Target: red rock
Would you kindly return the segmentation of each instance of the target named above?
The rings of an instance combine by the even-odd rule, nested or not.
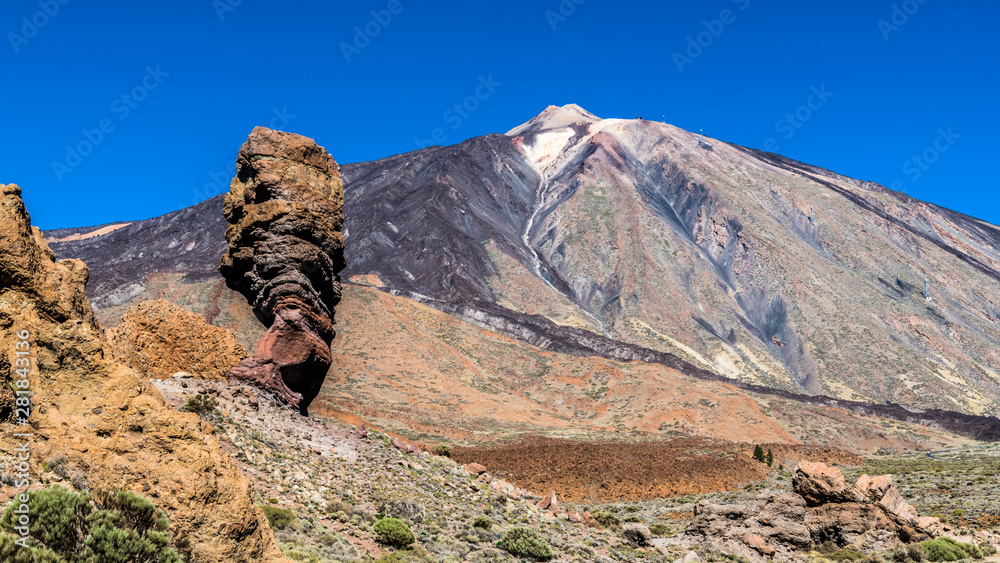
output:
[[[767,545],[764,539],[760,535],[751,533],[744,536],[743,541],[745,544],[763,555],[772,555],[777,551],[772,547]]]
[[[470,463],[465,466],[465,468],[468,473],[478,475],[486,472],[487,468],[481,464],[475,463]]]
[[[577,513],[573,511],[567,511],[567,517],[568,521],[572,523],[582,523],[583,521],[582,517]]]
[[[231,369],[228,377],[250,381],[305,414],[319,392],[332,361],[330,345],[334,337],[334,310],[342,294],[338,274],[344,267],[342,228],[343,187],[337,162],[311,139],[260,127],[254,129],[238,154],[238,170],[225,201],[224,212],[229,225],[225,236],[229,247],[218,267],[228,286],[244,295],[267,330],[254,355]]]
[[[600,523],[588,512],[590,511],[585,511],[582,515],[582,519],[585,525],[589,528],[601,529],[602,527]]]

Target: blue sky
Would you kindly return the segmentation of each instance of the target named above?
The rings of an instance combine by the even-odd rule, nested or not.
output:
[[[730,0],[695,2],[637,2],[597,0],[510,1],[503,3],[429,2],[414,0],[328,2],[241,0],[153,1],[7,0],[0,11],[4,135],[0,135],[0,181],[21,184],[34,223],[43,228],[81,226],[151,217],[185,207],[227,189],[237,150],[256,124],[313,136],[341,163],[370,160],[412,150],[435,139],[449,145],[478,135],[506,131],[554,104],[577,103],[599,116],[658,119],[720,139],[776,152],[852,176],[897,187],[914,196],[1000,224],[1000,195],[994,167],[997,151],[1000,42],[995,31],[1000,9],[996,3],[906,0],[825,2]]]

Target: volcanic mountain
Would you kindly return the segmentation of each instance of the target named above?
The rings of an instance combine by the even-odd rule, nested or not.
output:
[[[344,165],[346,271],[345,307],[354,295],[372,303],[370,286],[391,294],[377,304],[393,310],[415,300],[538,349],[624,362],[651,361],[691,376],[732,382],[752,391],[765,387],[805,396],[819,395],[871,404],[871,410],[894,410],[896,418],[934,418],[920,409],[939,409],[994,417],[1000,400],[1000,228],[885,188],[771,154],[702,137],[659,122],[599,118],[574,105],[550,108],[508,133],[474,138],[454,146],[428,148],[376,161]],[[62,258],[81,258],[91,267],[88,292],[100,321],[112,326],[133,303],[163,297],[234,331],[246,346],[257,336],[238,298],[222,286],[216,267],[225,247],[221,196],[187,209],[146,221],[46,232],[50,246]],[[407,370],[386,360],[377,368],[362,355],[341,363],[357,369],[329,379],[363,378],[384,369]],[[449,338],[425,326],[421,330],[443,347]],[[328,397],[351,392],[335,381]],[[388,324],[381,330],[413,330],[412,326]],[[338,408],[357,404],[344,397]]]

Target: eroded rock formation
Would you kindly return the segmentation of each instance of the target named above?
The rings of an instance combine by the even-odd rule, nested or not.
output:
[[[177,372],[188,372],[201,379],[221,380],[226,378],[232,366],[245,359],[247,354],[230,331],[207,324],[202,316],[185,310],[167,301],[157,300],[140,303],[129,310],[113,333],[113,342],[117,357],[150,379],[167,379]]]
[[[260,320],[269,328],[260,342],[255,354],[232,368],[229,376],[254,382],[305,414],[309,405],[319,392],[331,362],[330,344],[334,336],[334,309],[341,297],[339,273],[344,266],[342,230],[343,186],[338,165],[325,149],[306,137],[258,127],[254,129],[239,153],[237,174],[226,197],[224,213],[229,225],[225,236],[230,249],[223,257],[219,268],[229,287],[245,296]]]
[[[821,463],[803,462],[797,466],[793,478],[793,491],[779,494],[764,491],[752,505],[717,505],[702,501],[695,508],[695,517],[686,533],[702,537],[716,547],[754,559],[773,556],[779,559],[791,559],[795,551],[829,542],[841,546],[852,544],[873,549],[883,549],[898,543],[917,541],[941,534],[945,530],[936,518],[917,519],[917,512],[903,498],[895,487],[890,475],[874,477],[863,475],[854,486],[847,484],[840,470]]]
[[[13,381],[22,379],[12,367],[26,357],[30,360],[27,389],[32,393],[32,409],[26,425],[19,425],[11,394],[0,397],[0,458],[15,459],[15,448],[26,442],[30,448],[31,476],[40,476],[43,462],[64,454],[68,467],[92,488],[128,489],[148,497],[168,514],[176,546],[192,561],[216,562],[243,561],[284,561],[263,513],[253,505],[250,485],[212,435],[204,432],[197,416],[172,408],[148,381],[123,364],[113,361],[84,292],[89,270],[81,260],[56,260],[37,229],[32,228],[17,185],[0,186],[0,376],[2,389],[11,389]],[[13,433],[28,433],[31,437],[15,438]],[[17,350],[30,352],[27,356],[16,356]]]

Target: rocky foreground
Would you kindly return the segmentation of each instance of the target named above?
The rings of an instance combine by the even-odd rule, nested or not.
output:
[[[865,477],[849,486],[838,468],[803,461],[794,472],[770,471],[763,481],[745,484],[735,492],[623,503],[599,498],[566,502],[559,493],[535,487],[528,491],[497,477],[492,468],[429,453],[384,433],[319,419],[303,417],[284,408],[266,393],[239,382],[201,381],[180,373],[176,378],[154,381],[154,385],[176,407],[211,396],[210,407],[203,415],[245,474],[252,478],[257,502],[283,515],[274,530],[285,554],[299,561],[363,561],[383,557],[382,561],[522,561],[497,544],[507,531],[519,526],[535,530],[548,544],[556,561],[719,561],[742,557],[754,561],[805,561],[819,554],[814,550],[847,548],[868,554],[884,553],[897,546],[945,534],[982,544],[999,543],[996,535],[964,536],[936,518],[920,517],[895,488],[891,476]],[[377,518],[398,517],[412,529],[416,542],[402,549],[383,544],[372,528]]]

